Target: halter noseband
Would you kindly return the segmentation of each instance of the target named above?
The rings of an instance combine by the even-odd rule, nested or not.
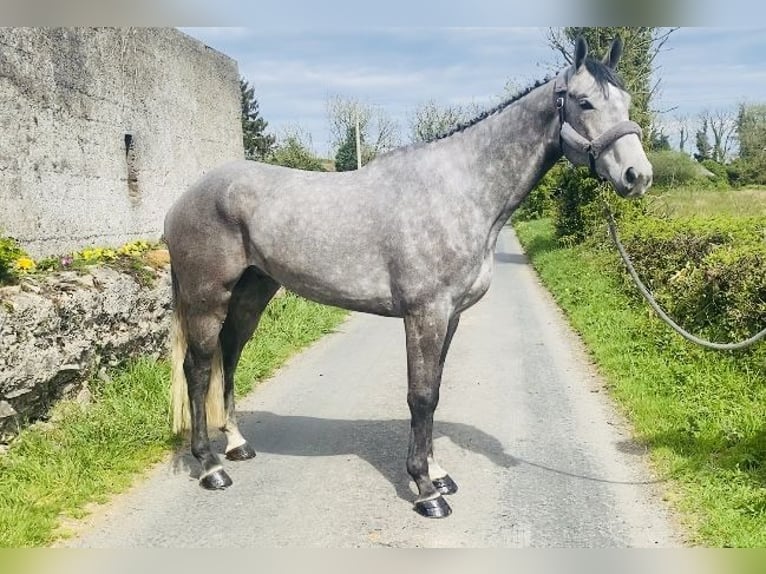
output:
[[[565,143],[570,147],[588,155],[591,174],[595,177],[599,177],[596,171],[595,162],[605,150],[617,140],[626,135],[635,134],[642,139],[642,128],[636,123],[629,120],[620,121],[593,140],[588,140],[574,129],[566,120],[565,111],[566,96],[568,89],[567,82],[569,70],[564,70],[555,78],[554,87],[555,105],[559,112],[560,122],[560,145],[563,153]]]

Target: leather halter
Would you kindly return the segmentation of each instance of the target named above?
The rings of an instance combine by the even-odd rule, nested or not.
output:
[[[567,81],[570,70],[568,69],[558,74],[554,82],[554,89],[555,105],[559,112],[560,122],[560,146],[563,154],[565,144],[572,148],[588,155],[591,174],[595,177],[599,177],[596,171],[595,162],[606,149],[621,137],[631,134],[635,134],[642,139],[642,128],[636,123],[627,119],[619,122],[592,140],[588,140],[578,132],[567,122],[565,113],[568,88]]]

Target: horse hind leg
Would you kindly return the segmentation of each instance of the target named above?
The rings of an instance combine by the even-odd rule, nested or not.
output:
[[[239,461],[251,459],[256,456],[255,450],[250,446],[239,430],[235,416],[234,379],[235,371],[245,344],[251,338],[257,327],[264,310],[279,288],[279,284],[269,277],[262,274],[253,266],[246,270],[233,290],[226,319],[223,325],[220,336],[224,382],[224,395],[226,422],[222,428],[227,440],[225,455],[228,460]]]
[[[173,294],[175,305],[173,320],[173,393],[174,431],[179,432],[191,428],[191,452],[201,465],[200,485],[208,489],[224,489],[233,483],[224,470],[216,454],[212,452],[207,428],[225,426],[224,391],[220,338],[221,327],[226,317],[232,289],[245,266],[230,260],[217,260],[218,264],[190,266],[189,261],[177,258],[173,260]]]
[[[191,451],[202,467],[200,483],[204,488],[213,490],[226,488],[233,483],[223,469],[217,456],[211,449],[208,432],[208,422],[215,424],[217,416],[208,417],[209,393],[223,394],[221,389],[211,388],[211,381],[221,374],[216,372],[220,367],[219,333],[225,307],[217,309],[208,309],[204,312],[199,308],[191,310],[186,318],[186,332],[187,348],[183,364],[183,369],[187,384],[191,427]]]

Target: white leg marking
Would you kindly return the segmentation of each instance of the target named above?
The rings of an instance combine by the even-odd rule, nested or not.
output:
[[[227,445],[225,451],[227,453],[236,448],[246,444],[246,440],[239,431],[236,423],[230,419],[229,420],[223,430],[227,439]]]
[[[429,456],[427,459],[429,471],[429,476],[431,480],[442,478],[447,475],[447,472],[438,465],[433,457]]]

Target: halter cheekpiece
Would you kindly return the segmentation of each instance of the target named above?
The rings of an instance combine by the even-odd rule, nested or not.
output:
[[[555,105],[559,113],[560,123],[560,145],[563,153],[565,144],[572,148],[588,155],[591,173],[594,177],[598,177],[596,170],[595,162],[604,151],[617,140],[626,135],[635,134],[642,139],[642,129],[637,123],[627,120],[619,122],[592,140],[588,140],[573,128],[566,120],[566,95],[568,91],[567,83],[569,69],[559,73],[555,79],[554,86]]]

